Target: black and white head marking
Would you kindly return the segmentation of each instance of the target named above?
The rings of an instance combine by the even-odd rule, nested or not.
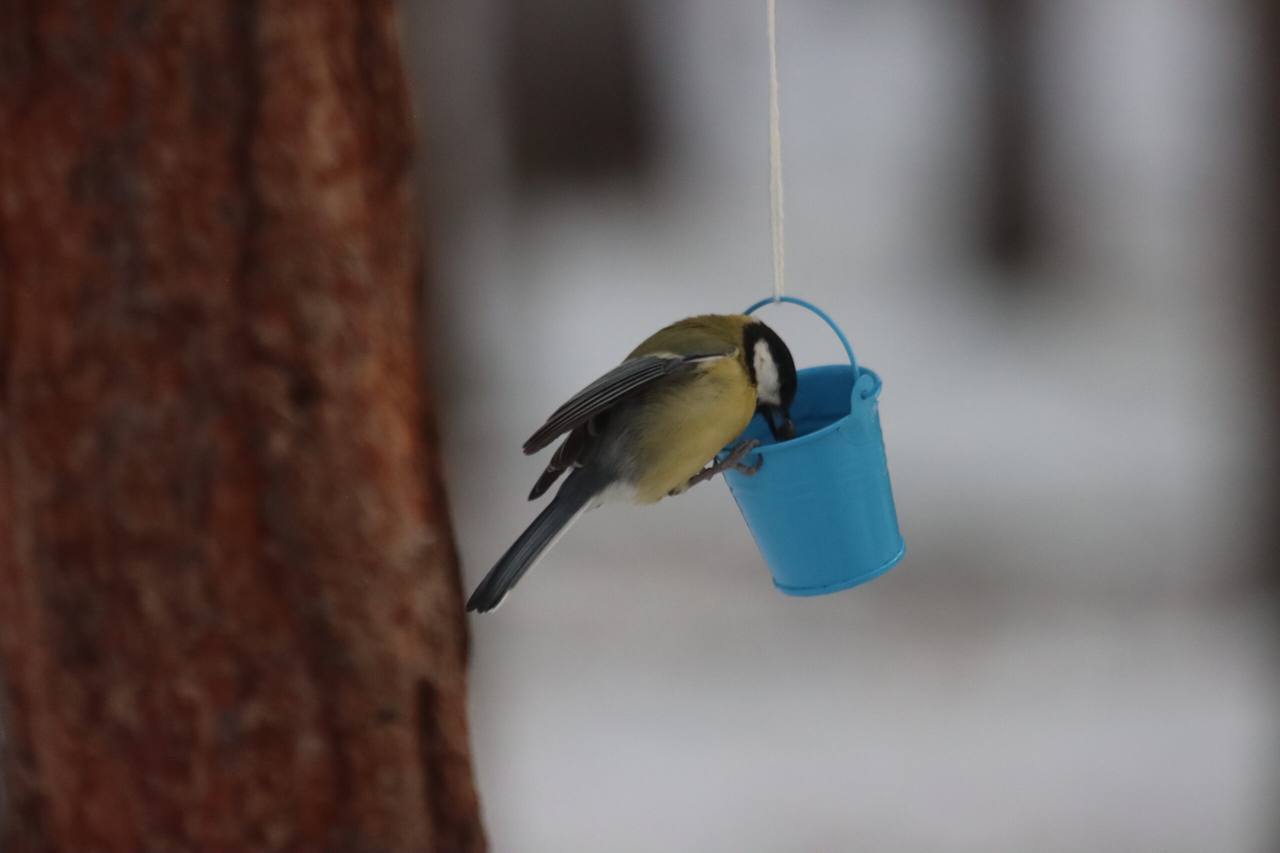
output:
[[[743,343],[748,371],[752,382],[756,387],[758,404],[788,409],[795,398],[797,383],[796,371],[792,356],[787,346],[773,330],[760,321],[754,320],[744,327]]]

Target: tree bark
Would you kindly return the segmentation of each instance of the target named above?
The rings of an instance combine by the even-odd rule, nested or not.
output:
[[[413,135],[390,1],[268,0],[224,4],[167,0],[0,0],[0,675],[1,681],[0,850],[31,851],[322,850],[483,850],[464,711],[466,638],[460,585],[420,360],[422,264],[410,188]]]

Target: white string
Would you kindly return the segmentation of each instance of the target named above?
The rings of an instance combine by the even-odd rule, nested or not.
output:
[[[769,94],[770,180],[771,218],[774,289],[774,302],[778,301],[784,294],[785,286],[784,219],[779,94],[776,42],[776,0],[766,0],[769,61],[770,65]]]

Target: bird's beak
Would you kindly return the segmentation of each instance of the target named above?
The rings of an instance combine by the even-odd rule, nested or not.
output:
[[[786,441],[795,437],[795,430],[794,425],[787,411],[781,407],[768,405],[762,407],[762,411],[771,433],[775,441]],[[780,420],[780,424],[775,423],[775,417]]]

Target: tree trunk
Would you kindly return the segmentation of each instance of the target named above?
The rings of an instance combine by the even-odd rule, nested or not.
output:
[[[0,795],[0,848],[5,851],[284,850],[482,850],[465,719],[465,632],[460,586],[419,358],[421,261],[410,193],[412,132],[390,1],[270,0],[222,4],[171,0],[0,0],[0,672],[4,689]]]

